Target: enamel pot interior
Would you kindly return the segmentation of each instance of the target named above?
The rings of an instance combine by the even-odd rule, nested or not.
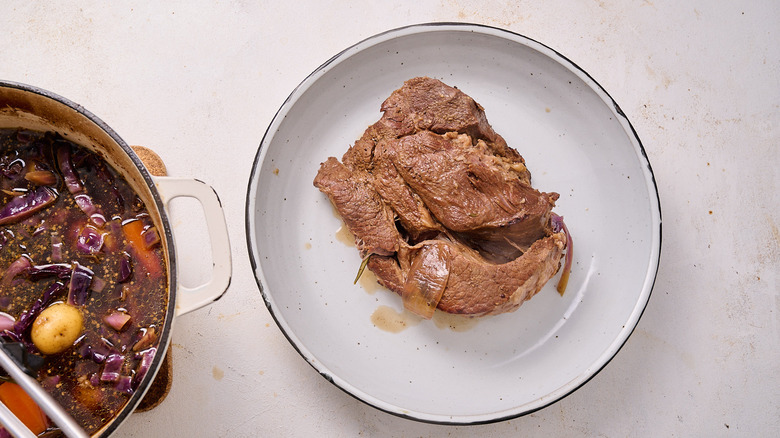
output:
[[[20,128],[38,131],[54,131],[66,138],[97,153],[124,177],[144,202],[158,230],[163,230],[161,241],[167,269],[168,302],[165,320],[160,332],[158,351],[150,369],[136,391],[118,414],[93,436],[108,436],[131,414],[143,397],[157,373],[169,344],[175,306],[176,272],[174,242],[165,210],[152,178],[134,152],[114,131],[98,118],[80,106],[66,99],[44,90],[18,83],[0,81],[0,128]]]

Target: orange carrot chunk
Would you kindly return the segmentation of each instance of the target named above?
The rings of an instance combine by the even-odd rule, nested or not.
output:
[[[11,382],[6,382],[0,385],[0,400],[32,432],[37,435],[48,429],[49,422],[43,411],[37,405],[33,400],[18,384]]]
[[[162,261],[158,255],[152,250],[148,248],[143,234],[145,230],[142,221],[135,220],[125,223],[122,227],[128,245],[136,261],[141,264],[150,275],[154,276],[158,276],[162,275]]]

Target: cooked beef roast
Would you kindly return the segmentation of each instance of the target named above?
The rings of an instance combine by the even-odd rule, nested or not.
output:
[[[362,257],[369,257],[367,265],[382,285],[401,295],[407,308],[428,318],[436,308],[446,312],[476,316],[511,311],[538,292],[558,270],[567,242],[565,233],[551,223],[552,211],[559,194],[539,192],[530,185],[531,177],[524,160],[488,123],[483,108],[466,94],[435,79],[420,77],[407,81],[382,104],[383,117],[364,132],[339,161],[332,156],[322,164],[313,184],[328,196],[354,236]]]

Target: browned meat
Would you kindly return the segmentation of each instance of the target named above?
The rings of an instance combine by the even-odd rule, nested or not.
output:
[[[393,93],[382,105],[383,114],[342,157],[342,163],[332,157],[322,164],[313,184],[328,196],[354,235],[362,256],[371,255],[367,267],[377,275],[380,283],[401,295],[407,308],[428,317],[437,306],[442,311],[476,316],[511,311],[535,294],[557,272],[566,243],[565,234],[552,230],[550,218],[558,193],[541,193],[530,186],[530,175],[523,159],[488,123],[482,107],[462,92],[432,78],[413,78]]]
[[[466,134],[447,133],[441,136],[426,130],[415,134],[379,142],[374,153],[375,168],[379,167],[381,176],[394,171],[397,176],[392,183],[383,177],[375,181],[376,189],[398,214],[405,228],[414,236],[433,229],[442,229],[431,222],[417,220],[417,212],[428,210],[453,235],[478,249],[485,257],[498,262],[505,262],[516,258],[534,242],[548,233],[550,214],[558,195],[539,192],[521,180],[525,167],[520,172],[500,157],[492,154],[481,139],[475,142]],[[406,205],[412,202],[398,202],[398,197],[409,198],[415,199],[414,220],[408,218]]]
[[[521,256],[508,263],[492,263],[460,244],[439,240],[423,242],[417,246],[422,249],[432,245],[447,245],[448,270],[442,272],[436,265],[415,270],[417,277],[410,275],[412,264],[421,249],[404,248],[397,257],[383,256],[371,256],[367,267],[375,274],[382,285],[402,296],[409,285],[417,282],[415,278],[422,278],[430,284],[445,283],[445,287],[437,305],[438,309],[450,313],[477,316],[502,313],[514,310],[538,292],[558,271],[561,257],[565,248],[566,239],[563,233],[556,233],[537,241]]]
[[[349,229],[355,235],[357,246],[363,256],[368,254],[389,255],[398,251],[400,236],[394,224],[394,215],[375,190],[368,180],[368,175],[351,171],[331,156],[321,167],[320,171],[314,181],[315,185],[329,197]]]
[[[494,154],[515,167],[522,181],[530,185],[530,174],[525,167],[525,162],[517,151],[507,146],[505,140],[492,129],[481,106],[464,93],[437,80],[425,77],[418,77],[406,81],[403,87],[395,91],[381,106],[383,114],[380,120],[368,128],[360,139],[347,151],[342,160],[350,169],[362,169],[372,162],[372,154],[377,142],[382,139],[398,138],[422,131],[429,131],[440,134],[451,132],[467,134],[474,140],[482,139],[489,150]]]

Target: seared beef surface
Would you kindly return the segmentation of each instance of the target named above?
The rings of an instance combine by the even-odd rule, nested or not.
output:
[[[550,219],[558,194],[539,192],[531,186],[531,176],[521,155],[492,129],[481,106],[464,93],[435,79],[421,77],[408,80],[382,104],[383,115],[347,150],[340,163],[334,156],[323,162],[313,184],[327,195],[354,236],[362,257],[369,257],[367,267],[375,273],[380,283],[403,297],[405,307],[428,318],[436,307],[447,312],[474,316],[512,311],[540,290],[558,270],[566,242],[564,233],[553,231]]]

